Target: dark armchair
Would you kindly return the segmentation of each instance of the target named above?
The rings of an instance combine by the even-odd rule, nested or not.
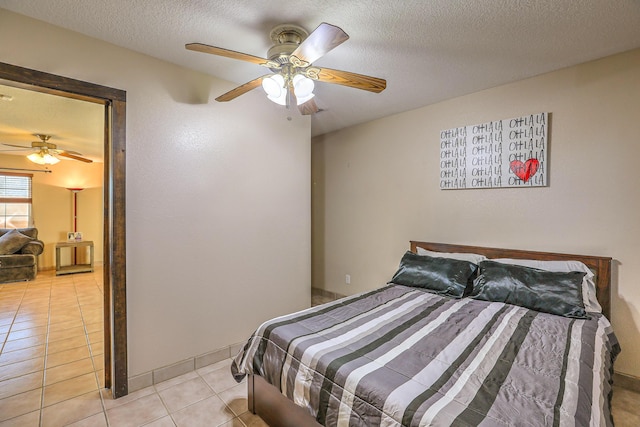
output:
[[[19,229],[0,229],[0,283],[20,281],[27,281],[35,279],[38,270],[37,263],[37,259],[44,249],[44,243],[37,238],[38,232],[37,228],[23,228]]]

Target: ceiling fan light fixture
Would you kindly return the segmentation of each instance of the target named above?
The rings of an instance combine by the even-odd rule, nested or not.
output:
[[[40,150],[40,151],[28,155],[27,158],[31,161],[37,164],[44,165],[52,165],[57,164],[60,160],[56,157],[52,155],[46,150]]]
[[[262,80],[262,86],[265,91],[270,99],[275,98],[277,99],[281,97],[284,92],[286,97],[286,92],[284,89],[284,79],[282,75],[278,74],[274,74],[274,75],[267,77]]]
[[[279,74],[274,74],[274,75],[267,77],[262,80],[262,84],[263,88],[267,94],[268,99],[277,104],[285,106],[287,105],[287,101],[288,91],[285,87],[285,80],[283,76]]]
[[[310,99],[309,96],[313,95],[313,91],[315,86],[313,80],[301,74],[296,74],[292,79],[295,94],[297,98],[305,98]]]

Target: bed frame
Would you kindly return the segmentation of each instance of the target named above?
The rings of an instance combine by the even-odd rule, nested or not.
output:
[[[490,258],[506,258],[547,260],[574,260],[582,262],[594,271],[596,283],[597,298],[606,317],[610,319],[610,303],[611,257],[605,257],[565,254],[546,252],[492,248],[451,244],[411,241],[410,248],[412,252],[416,252],[418,247],[431,251],[473,253],[484,255]],[[322,427],[304,408],[296,405],[288,399],[275,387],[258,375],[248,375],[248,405],[251,412],[258,415],[271,427]]]

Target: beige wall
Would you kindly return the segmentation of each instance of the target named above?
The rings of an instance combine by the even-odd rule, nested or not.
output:
[[[38,259],[38,270],[55,269],[55,243],[61,241],[66,241],[66,232],[73,231],[72,212],[73,207],[71,193],[67,188],[86,188],[78,194],[78,231],[83,232],[83,240],[93,240],[96,264],[101,264],[103,255],[102,244],[103,211],[102,198],[103,164],[95,162],[90,164],[69,160],[63,160],[57,164],[49,166],[51,173],[37,172],[24,172],[32,174],[32,212],[35,226],[38,230],[38,236],[45,244],[44,252]],[[6,167],[22,169],[42,169],[44,168],[31,162],[24,156],[0,155],[0,167]],[[69,250],[61,251],[61,261],[64,266],[70,262]]]
[[[343,294],[350,294],[381,286],[391,278],[410,239],[500,247],[613,256],[612,321],[623,350],[616,365],[616,371],[640,377],[640,199],[637,162],[640,157],[640,49],[622,54],[454,99],[315,138],[312,145],[313,212],[313,285]],[[463,190],[439,190],[439,134],[441,130],[538,112],[551,112],[549,186],[544,188]],[[351,274],[351,285],[345,285],[345,274]],[[438,84],[426,78],[420,84]]]
[[[286,109],[269,102],[258,90],[229,103],[216,103],[213,98],[237,85],[2,10],[0,14],[0,40],[12,40],[0,45],[0,59],[5,62],[125,90],[127,94],[127,224],[127,300],[129,375],[133,376],[245,340],[263,320],[309,306],[310,298],[310,119],[292,112],[290,122]]]

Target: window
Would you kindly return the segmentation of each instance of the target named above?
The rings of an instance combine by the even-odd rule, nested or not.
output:
[[[32,184],[32,175],[20,174],[0,173],[0,228],[23,228],[32,226],[33,222],[31,214],[32,196],[31,192]]]

